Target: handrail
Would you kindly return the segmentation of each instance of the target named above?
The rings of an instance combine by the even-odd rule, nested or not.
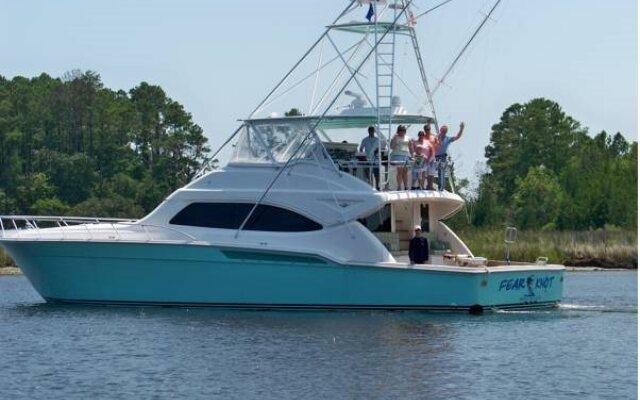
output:
[[[133,219],[111,218],[79,217],[49,216],[17,215],[0,215],[0,238],[6,238],[9,233],[15,232],[13,239],[24,239],[23,230],[35,231],[35,236],[29,239],[46,240],[42,233],[49,229],[55,229],[60,236],[50,238],[57,240],[73,240],[68,233],[71,227],[82,227],[86,233],[85,241],[92,241],[104,239],[95,235],[96,230],[89,227],[102,224],[107,231],[112,231],[116,241],[123,241],[127,240],[123,237],[124,231],[118,227],[128,226],[134,229],[139,228],[140,232],[144,234],[144,241],[148,242],[161,241],[167,241],[167,239],[154,237],[154,230],[166,231],[175,233],[182,237],[182,241],[194,242],[199,240],[190,234],[173,227],[154,224],[142,223]],[[56,225],[49,227],[42,227],[42,222],[50,222]],[[9,221],[14,229],[9,229],[5,225],[5,221]]]
[[[337,166],[340,171],[350,174],[367,183],[370,184],[369,176],[363,175],[374,168],[379,168],[379,163],[375,160],[341,159],[336,158],[331,160]],[[413,171],[416,167],[416,158],[411,158],[405,161],[389,161],[382,164],[384,168],[388,166],[389,170],[401,167],[408,168]],[[441,173],[447,173],[447,171],[451,171],[453,167],[453,162],[449,160],[445,160],[441,161],[437,161],[436,167],[438,171],[444,171]],[[455,193],[455,189],[452,184],[453,193]],[[448,173],[450,179],[453,175]],[[379,186],[383,186],[381,181]],[[423,164],[420,168],[424,168]],[[382,172],[379,172],[381,177]]]
[[[114,222],[118,222],[137,221],[134,219],[112,218],[82,217],[70,216],[49,216],[27,215],[0,215],[0,219],[20,219],[24,220],[35,219],[39,221],[58,221],[62,222],[66,221],[71,222],[88,222],[99,223]]]

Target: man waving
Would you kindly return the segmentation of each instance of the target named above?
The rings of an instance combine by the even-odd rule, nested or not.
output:
[[[447,168],[448,148],[451,143],[460,139],[463,133],[465,125],[463,121],[460,124],[460,128],[456,136],[447,136],[448,128],[445,124],[440,128],[439,137],[439,145],[436,154],[436,161],[438,164],[438,190],[441,191],[444,189],[444,185],[447,172]]]

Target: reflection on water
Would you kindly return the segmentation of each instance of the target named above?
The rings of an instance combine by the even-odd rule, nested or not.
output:
[[[313,311],[309,312],[241,311],[210,309],[74,306],[44,304],[23,277],[2,277],[0,283],[0,398],[175,398],[417,398],[444,398],[493,399],[516,393],[518,398],[583,398],[588,395],[598,398],[635,398],[637,362],[637,294],[635,272],[567,274],[565,302],[557,310],[496,312],[481,316],[416,312]]]

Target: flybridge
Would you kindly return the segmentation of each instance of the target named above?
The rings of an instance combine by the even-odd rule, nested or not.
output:
[[[398,125],[419,126],[429,123],[434,124],[437,132],[439,126],[432,95],[440,86],[501,1],[496,0],[493,6],[433,89],[430,86],[416,29],[418,20],[453,0],[444,0],[419,13],[414,0],[352,0],[326,28],[320,36],[245,119],[231,137],[210,157],[196,177],[210,170],[210,164],[224,147],[236,141],[234,153],[238,156],[238,148],[250,143],[251,151],[245,152],[241,158],[283,163],[322,148],[345,142],[357,146],[366,134],[365,127],[374,126],[379,141],[378,155],[384,153],[383,144],[389,142]],[[269,141],[274,135],[291,144],[285,153],[278,152],[289,159],[267,154],[274,145],[282,147],[284,143]],[[329,135],[326,130],[362,129],[353,136]],[[297,116],[284,118],[279,113],[294,106],[298,111]],[[388,160],[383,164],[381,159],[378,168],[384,168],[387,182],[391,164]],[[267,133],[258,133],[252,139],[252,130],[262,130]],[[296,125],[285,129],[285,124]],[[233,157],[231,161],[238,161],[238,157]]]
[[[328,158],[343,162],[356,160],[358,144],[366,134],[366,129],[373,125],[380,140],[378,152],[387,163],[384,174],[388,176],[391,167],[386,156],[389,150],[381,147],[389,141],[397,125],[420,126],[429,123],[438,125],[416,33],[412,6],[413,0],[375,1],[352,0],[346,7],[249,115],[225,145],[236,139],[231,162],[261,162],[282,164],[299,158],[314,159],[321,163]],[[402,54],[413,61],[405,65],[398,58],[400,37],[412,52]],[[302,115],[282,117],[272,110],[287,109],[295,104]],[[331,151],[338,147],[348,150],[348,160],[336,160]],[[365,17],[362,5],[370,6]],[[308,107],[299,106],[300,101],[309,102]],[[430,104],[430,111],[425,113],[424,104]]]

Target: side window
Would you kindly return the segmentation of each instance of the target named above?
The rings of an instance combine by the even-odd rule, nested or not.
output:
[[[170,220],[170,224],[179,225],[205,227],[225,229],[238,229],[253,207],[253,204],[243,203],[192,203],[183,209]],[[292,211],[268,205],[259,205],[243,229],[248,230],[282,232],[299,232],[319,230],[323,227],[316,222]]]
[[[323,228],[321,225],[299,214],[282,208],[266,205],[259,205],[246,226],[246,230],[286,232],[299,232],[319,230]]]
[[[227,229],[238,229],[246,216],[252,208],[252,204],[216,203],[192,203],[183,209],[170,220],[170,224],[190,226],[207,227]]]

